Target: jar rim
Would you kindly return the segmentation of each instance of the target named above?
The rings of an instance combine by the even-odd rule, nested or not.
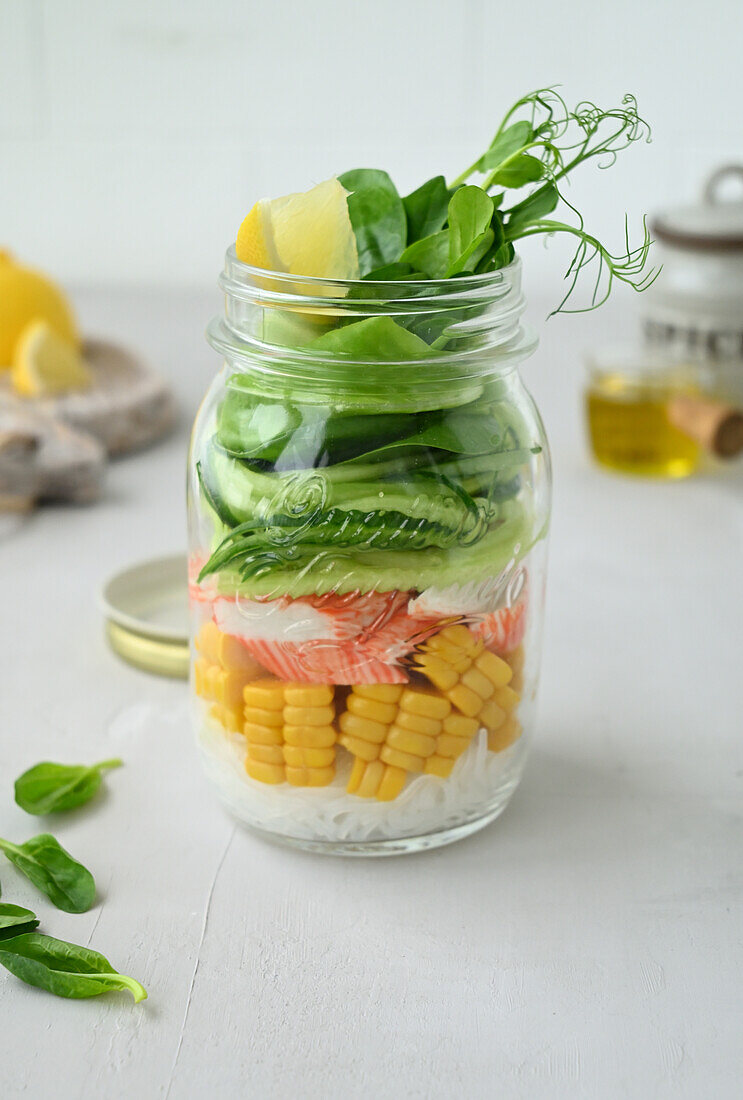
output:
[[[479,274],[469,273],[446,279],[339,279],[282,272],[246,264],[237,257],[234,242],[225,252],[225,267],[219,281],[223,289],[240,297],[258,298],[262,301],[272,300],[275,296],[285,303],[294,298],[304,299],[318,297],[326,304],[334,302],[343,303],[350,291],[395,289],[400,297],[387,297],[388,302],[421,299],[421,290],[430,292],[439,302],[441,298],[466,298],[474,292],[510,288],[520,280],[522,264],[517,254],[508,265],[493,271]],[[335,297],[322,293],[322,288],[336,288],[339,292]],[[376,299],[354,296],[354,300],[360,304]],[[305,286],[313,293],[305,294],[297,293],[300,286]]]
[[[229,360],[260,362],[260,370],[273,372],[336,371],[347,380],[349,367],[373,364],[391,374],[391,368],[426,368],[442,379],[448,371],[461,378],[463,369],[480,374],[486,369],[506,370],[529,356],[536,346],[535,334],[520,323],[526,303],[521,288],[521,261],[516,257],[507,267],[483,274],[435,280],[333,280],[274,271],[247,265],[238,260],[234,244],[226,251],[225,268],[218,281],[226,296],[225,316],[213,320],[206,331],[209,343]],[[414,347],[402,351],[387,329],[373,354],[316,345],[315,340],[330,328],[383,318],[396,322],[402,329],[422,327],[428,332],[442,324],[434,341],[420,341],[421,353]],[[304,329],[297,341],[297,323]]]

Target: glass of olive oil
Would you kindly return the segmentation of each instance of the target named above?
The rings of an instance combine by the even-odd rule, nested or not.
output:
[[[669,401],[680,394],[699,394],[699,388],[694,368],[671,360],[649,349],[641,349],[636,352],[616,352],[594,355],[589,362],[589,381],[586,392],[586,411],[590,443],[596,462],[613,470],[636,475],[666,478],[683,478],[693,473],[701,461],[701,451],[697,443],[673,425],[668,416]]]

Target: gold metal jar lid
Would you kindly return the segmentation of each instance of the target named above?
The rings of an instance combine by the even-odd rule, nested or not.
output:
[[[188,591],[186,555],[180,554],[145,561],[116,574],[107,581],[102,590],[100,600],[106,620],[106,635],[111,648],[127,663],[154,674],[176,678],[187,678],[189,668]]]

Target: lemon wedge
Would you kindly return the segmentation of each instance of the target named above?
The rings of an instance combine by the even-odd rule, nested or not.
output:
[[[46,320],[34,320],[24,328],[14,347],[11,370],[11,381],[16,392],[24,396],[48,396],[88,387],[92,380],[91,375],[76,347],[58,335]]]
[[[45,319],[56,334],[78,349],[79,339],[72,311],[63,293],[43,275],[17,264],[7,252],[0,251],[0,369],[10,367],[15,345],[22,332],[29,323],[37,319]]]
[[[236,250],[238,259],[255,267],[302,276],[335,279],[355,279],[359,277],[357,246],[347,207],[347,192],[336,178],[332,178],[303,193],[291,194],[280,198],[258,200],[244,220],[237,235]]]

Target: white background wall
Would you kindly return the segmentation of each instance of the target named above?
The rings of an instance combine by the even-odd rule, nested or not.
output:
[[[403,190],[442,169],[451,176],[485,147],[504,108],[525,90],[558,81],[571,101],[587,97],[608,105],[631,89],[654,128],[654,144],[634,147],[608,174],[588,169],[571,190],[594,226],[620,244],[624,210],[637,220],[644,211],[693,198],[707,170],[723,159],[743,158],[741,50],[743,46],[743,4],[738,0],[621,0],[508,0],[0,0],[0,244],[70,281],[214,283],[224,249],[255,197],[301,189],[342,169],[368,165],[388,168]],[[531,280],[560,274],[560,260],[531,243]]]

